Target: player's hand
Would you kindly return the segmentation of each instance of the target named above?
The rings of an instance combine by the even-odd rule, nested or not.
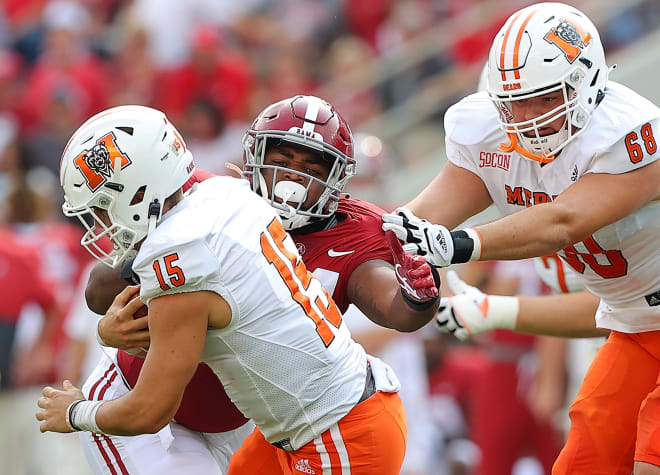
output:
[[[383,221],[382,230],[394,232],[399,239],[407,243],[402,248],[407,252],[422,256],[432,265],[436,267],[445,267],[451,264],[454,253],[453,240],[449,230],[444,226],[432,224],[426,220],[418,218],[410,211],[404,208],[398,208],[392,213],[387,213],[382,216]]]
[[[578,292],[584,290],[584,288],[581,277],[564,261],[556,254],[534,258],[537,273],[544,283],[549,286],[558,293]]]
[[[139,286],[128,286],[116,296],[112,304],[106,313],[100,320],[98,324],[98,336],[105,345],[131,352],[143,348],[148,348],[150,344],[150,337],[148,329],[148,321],[145,304],[139,299]]]
[[[504,328],[511,329],[515,328],[519,307],[517,298],[505,296],[489,296],[478,289],[463,282],[454,271],[449,271],[446,277],[447,283],[454,296],[442,299],[436,319],[437,326],[443,333],[451,333],[459,340],[463,341],[474,335],[498,328]]]
[[[405,252],[399,240],[395,234],[389,231],[385,233],[394,258],[395,269],[395,273],[403,293],[410,299],[416,302],[426,302],[438,298],[440,281],[439,276],[435,270],[420,256],[416,256]]]
[[[48,431],[65,433],[75,431],[68,423],[66,419],[66,413],[70,404],[77,400],[85,399],[83,393],[77,388],[72,385],[70,381],[64,379],[63,386],[63,390],[58,390],[51,387],[45,387],[42,392],[43,396],[38,400],[37,404],[40,409],[36,412],[36,420],[41,421],[40,430],[42,433]]]

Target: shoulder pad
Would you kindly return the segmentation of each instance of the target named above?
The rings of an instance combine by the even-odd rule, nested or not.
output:
[[[632,127],[626,127],[627,133],[607,149],[597,155],[589,169],[593,173],[608,173],[615,174],[628,172],[647,165],[660,158],[660,154],[656,153],[658,149],[660,138],[660,117]]]
[[[583,133],[579,135],[576,139],[580,141],[580,149],[590,154],[597,154],[607,152],[618,142],[622,141],[629,133],[637,129],[645,123],[660,117],[660,109],[651,102],[623,85],[610,81],[607,84],[605,97],[602,102],[595,110]]]
[[[212,289],[217,280],[218,261],[202,239],[193,241],[173,243],[167,247],[156,249],[152,247],[147,249],[136,258],[133,269],[138,276],[141,284],[140,297],[147,305],[151,299],[160,295],[175,293]]]
[[[458,144],[465,145],[473,145],[481,142],[493,134],[501,134],[504,139],[504,135],[499,126],[496,109],[495,108],[485,92],[480,92],[469,95],[460,101],[449,108],[446,113],[444,119],[444,124],[446,137]]]

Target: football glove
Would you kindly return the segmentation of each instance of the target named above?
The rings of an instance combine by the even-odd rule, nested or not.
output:
[[[550,287],[558,293],[578,292],[584,290],[584,287],[580,276],[564,261],[556,254],[553,254],[548,256],[538,257],[534,259],[537,273],[544,283]]]
[[[404,208],[399,208],[393,213],[383,214],[382,230],[394,232],[399,239],[407,243],[403,247],[406,252],[423,256],[430,264],[436,267],[446,267],[453,263],[463,263],[472,260],[479,260],[481,256],[481,240],[476,230],[469,228],[454,231],[450,231],[442,225],[435,225],[417,217],[410,211]]]
[[[498,328],[509,329],[515,328],[519,310],[519,303],[517,297],[505,296],[492,296],[485,294],[477,288],[469,285],[462,281],[454,271],[448,271],[446,278],[448,285],[454,296],[447,298],[442,298],[436,320],[437,326],[442,333],[451,333],[461,341],[467,340],[469,337]]]
[[[386,237],[394,258],[395,271],[396,277],[400,285],[402,294],[412,306],[421,305],[428,309],[427,303],[432,304],[439,296],[439,290],[440,280],[437,271],[428,264],[423,257],[409,254],[405,251],[396,235],[391,232],[386,232]],[[419,306],[417,309],[423,309]]]

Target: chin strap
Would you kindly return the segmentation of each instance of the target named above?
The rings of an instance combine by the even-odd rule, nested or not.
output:
[[[506,134],[509,139],[509,144],[500,143],[498,150],[506,153],[510,153],[514,151],[522,155],[527,158],[538,162],[542,164],[550,163],[555,159],[554,155],[547,157],[546,156],[533,154],[522,147],[519,144],[517,135],[513,133],[508,133]]]
[[[149,222],[148,227],[148,235],[155,229],[156,225],[161,213],[161,206],[158,199],[154,199],[150,204],[147,216]]]

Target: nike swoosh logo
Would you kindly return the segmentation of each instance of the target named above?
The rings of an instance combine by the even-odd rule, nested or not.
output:
[[[328,250],[328,256],[333,257],[339,257],[351,254],[355,252],[355,250],[347,251],[334,251],[333,249],[329,249],[331,250]]]
[[[410,293],[415,294],[415,290],[413,289],[412,288],[408,282],[408,279],[404,277],[401,273],[399,269],[402,267],[400,264],[395,264],[395,272],[397,276],[401,286],[406,288],[405,289]]]

